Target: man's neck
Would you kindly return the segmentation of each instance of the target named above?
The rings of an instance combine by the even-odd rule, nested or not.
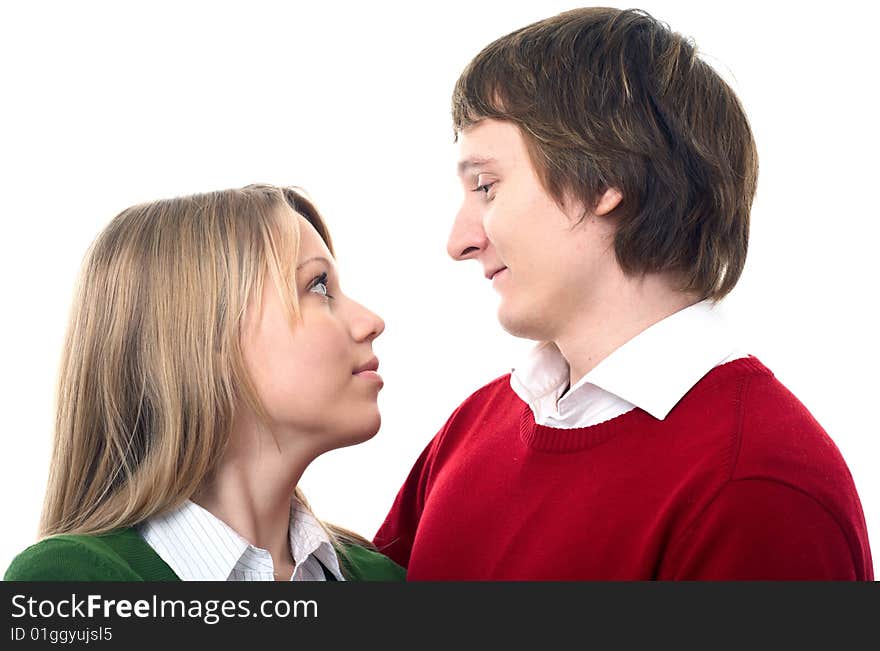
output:
[[[649,275],[639,279],[622,279],[614,288],[609,288],[605,295],[592,303],[591,307],[568,321],[560,335],[553,340],[569,365],[569,387],[574,385],[616,349],[649,327],[669,316],[697,302],[698,297],[671,288],[668,279],[655,275]]]

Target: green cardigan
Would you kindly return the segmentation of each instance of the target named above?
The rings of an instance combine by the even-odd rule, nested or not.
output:
[[[4,576],[4,581],[181,581],[178,577],[134,528],[125,528],[101,535],[58,535],[45,539],[30,547],[14,558]],[[344,553],[339,554],[340,564],[347,581],[401,581],[405,579],[405,570],[384,555],[357,545],[344,545]]]

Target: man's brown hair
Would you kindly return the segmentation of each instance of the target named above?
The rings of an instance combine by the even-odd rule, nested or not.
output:
[[[587,8],[566,12],[518,30],[493,42],[474,58],[457,81],[453,95],[453,118],[456,134],[486,117],[517,123],[525,139],[534,166],[546,189],[562,205],[567,196],[580,201],[589,211],[607,188],[617,188],[624,198],[612,214],[618,220],[614,244],[618,262],[627,274],[671,272],[681,279],[681,289],[718,300],[733,288],[742,272],[747,252],[750,210],[755,191],[758,171],[757,153],[746,115],[735,93],[708,64],[698,58],[695,45],[643,11]]]

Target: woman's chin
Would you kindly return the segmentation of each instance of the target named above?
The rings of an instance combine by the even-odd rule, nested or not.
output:
[[[366,418],[341,436],[336,447],[346,447],[359,444],[367,441],[373,438],[379,431],[381,424],[381,416],[377,410],[371,417]]]

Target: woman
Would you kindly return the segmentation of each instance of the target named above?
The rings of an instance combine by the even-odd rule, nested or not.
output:
[[[380,426],[377,396],[382,385],[371,343],[385,328],[381,319],[341,293],[328,232],[315,207],[295,189],[266,186],[249,187],[154,202],[129,208],[116,217],[93,243],[84,265],[62,359],[53,456],[41,524],[43,540],[14,558],[5,580],[403,580],[403,570],[353,533],[320,523],[313,515],[296,485],[308,464],[325,451],[369,440]]]

